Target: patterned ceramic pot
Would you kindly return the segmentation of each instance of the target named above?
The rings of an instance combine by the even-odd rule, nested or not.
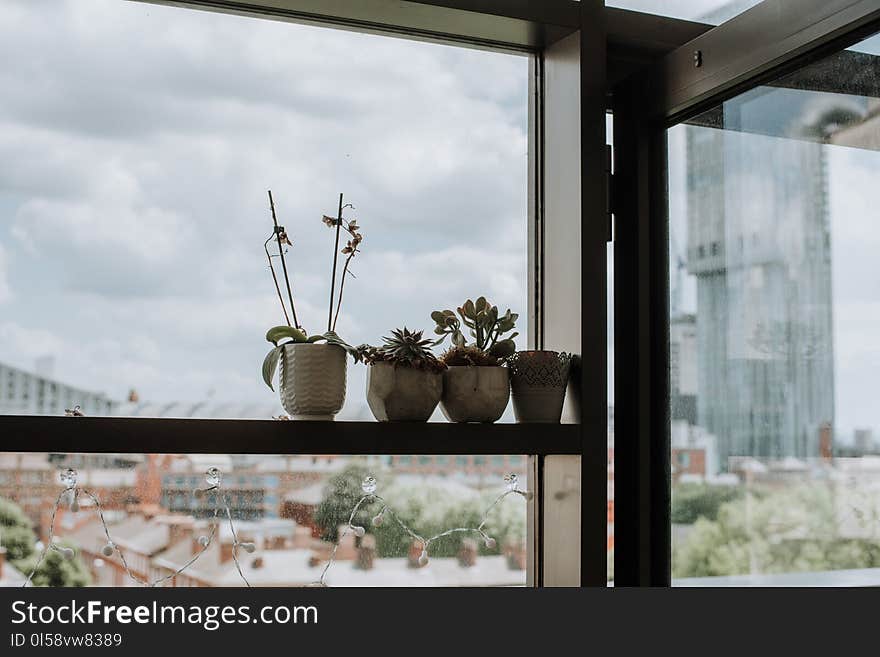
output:
[[[367,372],[367,399],[369,407],[378,421],[407,422],[425,422],[430,418],[440,400],[443,386],[442,372],[433,372],[385,362],[378,362],[369,366]]]
[[[332,420],[344,405],[346,389],[347,358],[344,349],[336,345],[305,343],[285,344],[280,360],[280,394],[282,406],[294,420]]]
[[[492,423],[500,418],[507,406],[510,394],[509,372],[505,366],[451,366],[443,373],[443,394],[441,400],[441,411],[450,422],[471,422]]]
[[[507,360],[510,370],[513,406],[517,421],[521,423],[558,423],[561,417],[571,366],[571,358],[569,354],[552,351],[519,351]]]

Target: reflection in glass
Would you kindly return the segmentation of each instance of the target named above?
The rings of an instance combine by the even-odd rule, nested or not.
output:
[[[880,245],[872,183],[880,167],[880,38],[875,37],[834,56],[815,63],[769,85],[751,90],[670,131],[670,333],[674,576],[687,584],[814,583],[821,571],[860,570],[856,582],[880,578],[880,510],[875,499],[880,489],[880,463],[873,437],[880,423],[871,389],[880,364],[874,329],[880,319],[876,249]]]

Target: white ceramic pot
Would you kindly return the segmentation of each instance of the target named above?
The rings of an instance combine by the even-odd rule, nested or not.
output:
[[[443,394],[441,400],[441,410],[450,422],[474,422],[491,423],[499,419],[507,406],[510,394],[509,375],[508,369],[503,366],[451,366],[443,374]]]
[[[443,387],[443,374],[385,362],[377,362],[368,367],[367,376],[367,402],[374,416],[379,422],[426,422],[430,417],[440,400]]]
[[[280,360],[280,394],[282,406],[294,420],[332,420],[344,405],[346,388],[347,357],[344,349],[336,345],[305,343],[285,344]]]

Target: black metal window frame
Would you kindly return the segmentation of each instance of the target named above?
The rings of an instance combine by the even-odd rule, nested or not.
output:
[[[616,348],[615,419],[615,586],[667,586],[671,584],[669,324],[669,233],[666,136],[668,128],[685,121],[749,89],[768,82],[851,45],[880,30],[880,0],[766,0],[718,27],[678,22],[678,34],[692,33],[692,38],[627,77],[619,75],[613,81],[611,105],[614,113],[615,176],[614,190],[616,229],[615,258],[615,341]]]

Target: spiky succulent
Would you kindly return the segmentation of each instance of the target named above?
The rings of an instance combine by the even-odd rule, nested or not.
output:
[[[401,329],[394,329],[390,337],[383,337],[384,344],[378,347],[362,347],[362,355],[366,363],[385,362],[391,362],[416,368],[437,371],[444,369],[444,365],[431,353],[432,340],[423,338],[423,331],[411,331],[405,327]]]

